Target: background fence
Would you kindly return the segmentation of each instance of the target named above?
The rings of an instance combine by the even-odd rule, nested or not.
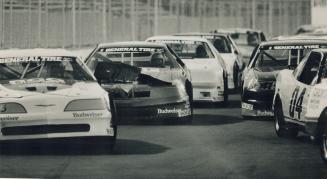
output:
[[[261,29],[270,36],[293,33],[298,26],[302,24],[310,24],[311,20],[311,0],[0,0],[0,48],[13,48],[56,47],[79,47],[95,44],[101,42],[132,40],[143,40],[149,36],[161,34],[170,34],[180,32],[198,31],[207,32],[217,28],[244,27]]]

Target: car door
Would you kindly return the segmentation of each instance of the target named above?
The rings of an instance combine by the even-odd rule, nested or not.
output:
[[[295,86],[289,89],[292,93],[291,97],[289,101],[289,109],[288,116],[294,120],[300,121],[304,119],[304,114],[306,113],[307,109],[307,105],[310,92],[312,89],[313,85],[315,85],[318,75],[319,68],[320,68],[323,55],[319,52],[311,52],[308,58],[304,63],[303,67],[296,75],[296,81]]]

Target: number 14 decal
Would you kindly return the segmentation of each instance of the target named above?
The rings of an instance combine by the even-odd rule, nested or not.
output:
[[[290,100],[289,113],[290,117],[294,118],[294,115],[295,111],[298,112],[298,119],[300,119],[301,114],[302,110],[302,106],[303,100],[306,90],[306,88],[303,89],[301,93],[299,98],[297,99],[300,89],[299,85],[298,87],[296,87],[292,95],[291,102]]]

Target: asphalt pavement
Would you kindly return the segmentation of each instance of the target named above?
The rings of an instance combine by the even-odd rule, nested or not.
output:
[[[228,107],[220,107],[209,105],[197,104],[193,124],[167,124],[161,121],[126,121],[119,127],[117,144],[113,152],[102,146],[93,143],[77,144],[73,141],[66,143],[47,143],[19,144],[12,146],[3,146],[0,155],[0,177],[49,178],[171,178],[217,178],[222,179],[229,178],[252,179],[256,178],[269,179],[287,178],[306,179],[327,179],[327,167],[320,159],[318,146],[311,143],[308,136],[302,134],[296,139],[280,139],[275,134],[272,121],[267,119],[243,120],[240,115],[240,99],[239,94],[235,94],[230,97],[231,101]]]

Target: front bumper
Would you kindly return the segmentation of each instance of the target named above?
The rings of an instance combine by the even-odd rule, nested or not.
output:
[[[273,90],[268,90],[250,91],[245,89],[243,92],[242,96],[242,100],[241,107],[242,108],[241,112],[242,116],[273,116],[272,105],[272,103],[274,92]]]
[[[149,100],[145,100],[144,99],[142,103],[142,99],[138,100],[130,100],[126,99],[128,100],[114,100],[115,105],[116,107],[117,117],[121,119],[127,118],[128,119],[146,119],[163,118],[161,119],[170,118],[180,118],[184,117],[189,116],[191,115],[191,111],[190,104],[188,100],[178,102],[162,103],[148,103],[144,102]]]
[[[193,100],[197,102],[223,102],[224,100],[224,91],[222,89],[214,88],[204,88],[193,86]]]
[[[2,119],[16,119],[14,120],[4,120],[0,121],[0,141],[11,140],[41,139],[67,138],[86,137],[100,136],[105,137],[105,136],[110,137],[114,136],[114,131],[113,127],[110,122],[111,120],[111,116],[110,112],[96,111],[88,111],[84,112],[66,112],[61,115],[55,114],[30,115],[26,114],[16,115],[6,115],[6,117],[2,117]]]

